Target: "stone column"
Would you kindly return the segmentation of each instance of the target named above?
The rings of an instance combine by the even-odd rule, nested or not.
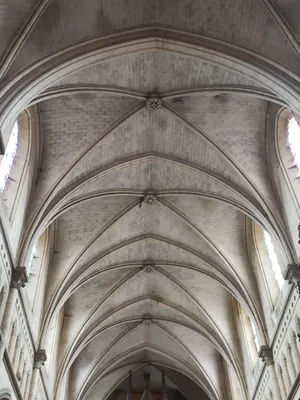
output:
[[[10,337],[6,347],[11,360],[14,353],[15,348],[17,340],[17,332],[16,327],[12,327],[12,329],[10,331]]]
[[[288,364],[285,356],[283,356],[282,361],[282,366],[283,374],[285,385],[287,391],[287,395],[289,393],[291,386],[291,378],[289,373]]]
[[[0,348],[0,364],[2,361],[4,352],[9,342],[9,339],[11,328],[12,317],[15,309],[15,305],[17,297],[18,291],[21,287],[25,287],[28,281],[27,275],[25,267],[17,267],[12,273],[11,286],[8,297],[2,324],[2,340]]]
[[[281,391],[279,385],[278,378],[275,370],[273,356],[272,349],[267,345],[265,345],[260,347],[259,356],[262,360],[262,361],[266,363],[270,376],[270,382],[273,389],[272,391],[273,393],[273,399],[276,400],[282,400]]]
[[[27,379],[27,375],[28,369],[27,364],[25,361],[24,365],[21,375],[22,377],[20,387],[21,392],[23,396],[25,395],[25,391]]]
[[[20,383],[22,379],[22,377],[23,368],[25,360],[24,347],[22,347],[21,350],[19,359],[18,364],[16,367],[16,373],[17,379]]]
[[[27,399],[29,398],[29,394],[31,379],[31,372],[28,368],[27,375],[27,377],[25,387],[24,394],[24,398]]]
[[[284,383],[282,371],[281,367],[279,367],[278,373],[277,375],[275,371],[275,375],[277,376],[277,381],[279,385],[280,389],[281,397],[282,398],[280,399],[285,398],[286,394],[286,389]]]
[[[297,374],[295,363],[293,358],[292,349],[290,344],[288,344],[287,347],[287,359],[290,372],[290,375],[293,381],[294,381],[295,378]]]
[[[31,381],[30,390],[28,399],[31,400],[35,400],[37,385],[41,367],[44,366],[45,362],[47,358],[45,350],[40,350],[36,351],[34,359],[34,364],[32,376]]]
[[[300,368],[300,361],[298,345],[297,340],[296,334],[293,333],[292,336],[291,340],[292,356],[294,360],[295,365],[297,372]]]
[[[17,369],[21,353],[21,340],[20,335],[17,340],[16,345],[14,352],[13,358],[11,360],[12,366],[14,370],[15,373],[17,373]]]
[[[282,398],[279,384],[279,380],[276,373],[274,365],[269,365],[268,367],[270,374],[270,378],[271,384],[273,388],[272,392],[274,400],[282,400]]]

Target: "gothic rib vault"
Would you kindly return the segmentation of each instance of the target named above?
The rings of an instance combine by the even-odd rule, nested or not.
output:
[[[32,247],[47,228],[54,254],[49,265],[40,327],[34,335],[35,347],[48,350],[53,344],[53,327],[58,315],[61,319],[61,333],[57,342],[58,356],[48,382],[49,399],[92,400],[107,399],[126,377],[129,370],[142,371],[146,362],[155,371],[165,370],[169,384],[181,391],[188,400],[250,399],[249,383],[245,375],[243,355],[237,338],[235,304],[239,303],[256,326],[260,345],[270,346],[271,335],[255,276],[249,241],[252,220],[272,233],[280,252],[283,267],[298,260],[297,238],[288,224],[275,177],[270,172],[271,142],[275,142],[275,134],[266,131],[271,110],[289,107],[300,114],[299,91],[300,49],[295,12],[288,24],[283,23],[288,11],[283,0],[274,7],[270,1],[214,1],[211,7],[200,1],[92,1],[87,5],[78,0],[23,1],[10,0],[1,13],[0,28],[2,61],[0,71],[0,124],[4,146],[7,142],[12,122],[26,108],[32,119],[37,118],[36,147],[35,178],[24,219],[19,225],[19,231],[10,232],[12,257],[16,266],[25,266]],[[21,294],[26,301],[26,287]]]

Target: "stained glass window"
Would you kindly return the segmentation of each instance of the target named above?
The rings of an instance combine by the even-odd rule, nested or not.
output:
[[[275,249],[270,235],[264,229],[264,237],[265,243],[270,261],[271,261],[272,269],[273,273],[278,285],[280,290],[282,289],[284,282],[283,276],[282,275],[281,270],[276,253],[275,254]]]
[[[253,340],[255,344],[257,351],[259,351],[259,346],[257,334],[255,326],[251,320],[250,319],[251,329],[252,327]]]
[[[19,131],[18,123],[17,121],[14,125],[12,132],[7,145],[6,150],[0,165],[0,190],[3,194],[5,191],[8,179],[16,154],[18,145]]]
[[[292,115],[291,115],[288,122],[288,144],[293,156],[296,165],[297,165],[299,171],[300,169],[300,128],[294,116]]]
[[[27,271],[28,277],[31,273],[33,265],[33,261],[35,257],[37,250],[37,245],[36,243],[32,249],[30,256],[29,263],[27,269]]]

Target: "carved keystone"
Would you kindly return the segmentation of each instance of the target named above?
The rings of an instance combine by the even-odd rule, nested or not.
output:
[[[265,345],[261,346],[258,356],[263,360],[261,361],[266,362],[267,365],[271,365],[274,363],[273,359],[273,355],[272,350],[269,346]]]
[[[20,289],[22,287],[24,288],[28,282],[28,278],[27,274],[26,269],[25,267],[18,267],[13,270],[12,274],[11,287],[16,289]]]
[[[162,108],[162,100],[157,97],[151,97],[147,100],[146,105],[147,108],[149,109],[147,110],[156,111]]]
[[[144,199],[143,197],[143,202],[147,203],[147,204],[151,205],[155,203],[157,199],[155,195],[145,195]]]
[[[36,351],[34,358],[34,368],[40,369],[43,365],[44,366],[46,359],[47,361],[46,351],[44,349],[40,349]]]
[[[152,273],[154,270],[154,266],[150,264],[148,264],[144,266],[144,272],[147,273]]]
[[[299,265],[293,264],[288,264],[287,268],[285,272],[284,279],[288,281],[290,285],[292,283],[293,283],[297,284],[300,279],[300,269]]]
[[[149,318],[145,318],[147,319],[143,319],[145,320],[143,321],[145,325],[150,325],[152,322],[153,321]]]

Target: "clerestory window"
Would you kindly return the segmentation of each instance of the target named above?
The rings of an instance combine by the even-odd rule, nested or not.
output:
[[[10,172],[16,156],[18,146],[19,136],[19,129],[18,122],[15,122],[14,126],[13,127],[12,132],[7,145],[6,150],[0,165],[0,190],[3,194],[5,191]]]
[[[258,338],[255,326],[251,320],[250,318],[250,322],[252,331],[253,339],[257,352],[259,352],[259,345]]]
[[[300,169],[300,128],[294,116],[294,115],[291,114],[288,121],[288,145],[290,149],[294,159],[294,161],[299,171]]]
[[[30,256],[29,263],[28,262],[27,273],[29,277],[32,271],[33,263],[33,262],[36,255],[37,249],[37,242],[32,249]]]
[[[273,273],[276,281],[280,290],[282,289],[284,282],[283,276],[282,275],[281,270],[275,250],[274,245],[271,238],[267,231],[264,230],[264,239],[266,247],[271,264]]]

